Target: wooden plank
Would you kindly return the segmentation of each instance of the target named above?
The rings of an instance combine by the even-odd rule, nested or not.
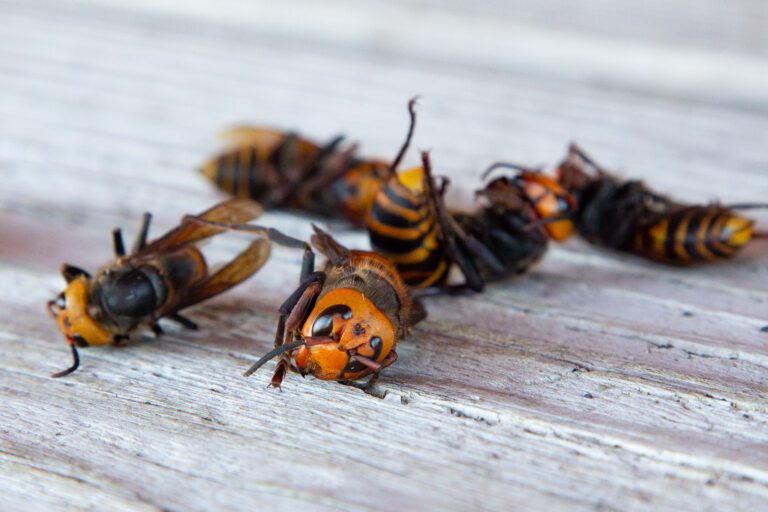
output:
[[[259,38],[271,46],[289,41],[288,46],[307,46],[334,52],[374,51],[421,63],[439,62],[484,72],[513,71],[537,79],[553,78],[592,83],[639,92],[655,91],[687,101],[697,99],[738,104],[744,108],[766,108],[765,74],[760,72],[768,46],[762,27],[767,17],[765,6],[753,0],[726,3],[683,1],[606,7],[606,0],[593,0],[575,8],[557,0],[532,9],[530,0],[486,3],[478,8],[436,6],[427,2],[371,2],[364,4],[350,0],[333,0],[322,5],[306,0],[296,0],[288,4],[265,1],[247,2],[228,0],[215,4],[202,1],[187,2],[181,18],[176,0],[139,0],[126,10],[140,18],[146,11],[164,20],[164,30],[183,30],[191,26],[204,30],[235,30],[242,39]],[[122,15],[101,7],[102,2],[87,2],[57,7],[56,13],[69,17],[116,20]],[[305,22],[296,19],[295,11],[306,14]],[[123,3],[109,2],[123,10]],[[720,72],[726,66],[729,73]]]
[[[471,209],[480,172],[495,159],[552,164],[562,157],[567,140],[577,139],[603,161],[690,200],[744,201],[768,197],[764,71],[765,32],[742,30],[767,16],[755,1],[723,2],[653,1],[641,10],[591,0],[570,16],[561,1],[500,3],[358,2],[255,4],[227,0],[214,10],[205,2],[1,2],[0,49],[0,306],[0,397],[0,507],[4,510],[61,508],[132,510],[290,509],[379,510],[405,509],[760,510],[768,503],[768,404],[766,400],[768,277],[765,242],[758,242],[732,263],[700,269],[667,269],[572,242],[554,248],[531,274],[492,286],[481,296],[436,299],[429,303],[430,316],[398,349],[401,358],[380,380],[383,400],[344,386],[291,376],[283,393],[267,391],[268,370],[244,380],[239,374],[271,344],[276,308],[297,279],[300,254],[279,249],[261,273],[239,289],[190,311],[202,329],[189,333],[171,327],[160,341],[147,335],[127,347],[83,350],[83,369],[71,378],[53,381],[46,376],[68,362],[66,348],[41,306],[63,286],[56,272],[62,260],[94,269],[110,257],[109,231],[118,224],[131,232],[144,209],[156,214],[155,234],[221,198],[193,169],[216,147],[215,131],[236,120],[297,128],[322,141],[343,129],[370,154],[393,155],[406,130],[405,99],[421,92],[417,141],[452,180],[451,202]],[[307,219],[277,213],[262,220],[304,238],[310,233]],[[640,81],[626,56],[629,51],[659,64]],[[345,244],[366,246],[365,236],[331,224]],[[237,236],[207,248],[214,257],[233,251]],[[672,31],[687,14],[700,33]],[[530,53],[506,52],[528,41]],[[447,38],[473,42],[458,50]],[[316,15],[313,21],[294,16],[298,10]],[[596,40],[613,50],[596,51]]]

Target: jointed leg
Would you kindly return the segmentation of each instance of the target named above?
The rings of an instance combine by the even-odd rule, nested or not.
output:
[[[185,328],[190,330],[194,330],[198,329],[198,325],[193,321],[185,317],[178,313],[173,313],[167,316],[169,319],[174,321],[179,324]]]
[[[466,233],[464,231],[453,218],[449,218],[448,220],[458,240],[466,249],[468,253],[482,259],[494,272],[501,274],[504,272],[504,265],[488,248],[488,247],[473,236]],[[469,255],[465,255],[469,260]]]
[[[322,289],[325,273],[318,272],[311,275],[309,279],[302,285],[304,289],[296,302],[292,305],[285,322],[285,331],[292,332],[300,326],[310,311]],[[287,313],[281,307],[281,315]]]
[[[338,381],[340,384],[356,388],[376,398],[383,399],[386,397],[387,392],[377,387],[376,384],[380,377],[380,373],[376,372],[369,377],[367,381],[363,382],[349,380],[345,381]]]
[[[338,135],[319,149],[311,162],[298,168],[296,177],[292,181],[292,185],[282,198],[283,201],[297,202],[301,204],[310,204],[313,193],[341,177],[348,169],[347,163],[357,148],[356,143],[338,155],[334,155],[345,136]],[[329,165],[330,161],[335,165]]]
[[[290,248],[304,249],[300,279],[300,284],[314,271],[315,256],[309,244],[305,242],[285,234],[274,228],[248,224],[230,224],[202,219],[198,217],[188,215],[184,217],[183,222],[196,222],[215,226],[236,231],[246,232],[264,235],[271,241],[279,245]]]
[[[153,322],[149,324],[149,326],[157,338],[158,337],[159,337],[165,332],[157,322]]]
[[[501,216],[501,220],[504,225],[513,232],[527,237],[531,240],[538,244],[545,244],[549,241],[549,237],[542,226],[547,223],[545,218],[543,221],[525,222],[521,219],[533,216],[528,212],[524,211],[522,215],[505,215]]]
[[[125,255],[125,249],[122,234],[121,228],[117,228],[112,231],[113,241],[113,249],[116,257],[119,258]]]
[[[382,399],[386,396],[386,391],[378,391],[375,386],[383,369],[393,364],[397,359],[397,354],[393,349],[381,363],[377,363],[378,367],[365,384],[355,381],[338,381],[342,384],[357,388],[374,397]]]
[[[143,249],[146,245],[148,234],[148,232],[152,216],[150,213],[147,212],[143,214],[141,226],[133,245],[131,254],[135,254]]]
[[[319,149],[316,155],[309,166],[308,164],[305,169],[300,169],[300,173],[298,176],[297,184],[311,177],[308,175],[312,172],[316,172],[322,162],[329,156],[334,153],[339,145],[344,139],[344,135],[339,135],[335,137],[324,146]]]
[[[274,342],[275,349],[278,349],[284,345],[289,344],[296,328],[302,324],[320,292],[326,275],[321,272],[312,272],[281,306],[279,310],[280,314]],[[278,362],[270,386],[279,387],[287,371],[291,367],[290,357],[286,351]],[[250,375],[259,366],[255,366],[247,372],[246,376]]]
[[[290,343],[298,327],[304,322],[321,290],[326,274],[319,272],[315,272],[298,288],[280,308],[280,317],[275,337],[275,343],[276,347]],[[271,381],[271,387],[279,387],[287,371],[291,366],[290,357],[287,352],[280,357]]]
[[[342,152],[337,155],[332,162],[334,164],[323,168],[318,168],[316,176],[307,176],[305,184],[301,186],[300,191],[296,194],[299,198],[308,196],[314,191],[331,184],[345,175],[349,170],[349,163],[357,150],[358,144],[356,143],[351,145]]]
[[[444,198],[444,196],[447,190],[447,188],[450,184],[450,180],[448,177],[442,176],[440,178],[441,182],[438,188],[438,195],[440,198]]]
[[[113,341],[113,345],[117,347],[123,347],[129,339],[129,335],[121,334],[119,334],[114,336]]]
[[[300,276],[300,282],[306,281],[314,271],[315,265],[315,254],[309,246],[307,246],[302,260],[302,266]]]
[[[435,213],[443,240],[446,245],[446,251],[451,258],[459,267],[465,278],[466,286],[476,291],[482,291],[484,283],[471,259],[459,248],[456,242],[457,236],[462,235],[466,240],[467,237],[455,221],[448,213],[440,196],[432,174],[431,165],[428,152],[422,152],[422,160],[430,203]]]
[[[598,164],[580,147],[576,143],[571,143],[569,147],[569,157],[575,157],[579,159],[594,170],[597,174],[601,176],[606,174],[602,167]]]

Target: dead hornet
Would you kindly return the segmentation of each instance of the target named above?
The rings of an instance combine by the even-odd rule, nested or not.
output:
[[[303,375],[310,374],[321,380],[352,381],[372,375],[375,381],[380,371],[397,361],[396,344],[406,336],[412,326],[425,318],[426,314],[421,303],[413,299],[397,271],[387,259],[373,252],[350,250],[338,243],[327,233],[314,226],[315,233],[311,242],[320,253],[328,258],[323,271],[314,271],[314,253],[308,245],[305,249],[300,285],[282,305],[275,340],[275,349],[256,362],[244,375],[249,376],[269,360],[280,357],[271,382],[274,387],[280,386],[288,369]]]
[[[397,361],[396,344],[407,335],[411,327],[427,316],[421,303],[412,297],[398,272],[389,260],[375,252],[350,250],[336,241],[327,233],[313,225],[315,233],[310,242],[327,260],[323,270],[315,271],[315,253],[310,245],[281,233],[275,229],[246,224],[227,226],[232,229],[263,234],[275,243],[304,250],[299,286],[279,308],[279,319],[274,342],[274,349],[257,361],[244,375],[249,376],[266,363],[276,357],[280,358],[271,381],[271,386],[279,388],[288,370],[305,375],[310,374],[319,379],[349,382],[372,375],[368,385],[372,385],[380,371]]]
[[[422,151],[422,165],[398,172],[397,168],[410,144],[416,122],[415,101],[409,101],[410,126],[403,145],[390,167],[390,177],[382,182],[374,197],[366,222],[373,249],[393,262],[406,284],[419,290],[420,295],[467,289],[481,291],[486,283],[525,272],[544,255],[549,239],[564,240],[573,229],[570,219],[576,203],[560,185],[540,172],[509,163],[497,163],[490,167],[484,177],[497,168],[512,168],[515,173],[493,179],[476,195],[484,200],[473,212],[462,212],[448,209],[443,199],[449,181],[444,177],[439,184],[433,176],[429,154]],[[448,274],[455,263],[466,281],[459,285],[447,285]]]
[[[723,205],[715,203],[704,205],[692,205],[681,203],[652,191],[642,181],[634,180],[623,181],[606,171],[576,145],[571,145],[568,155],[557,171],[557,178],[560,184],[575,197],[578,207],[574,220],[577,231],[590,242],[668,264],[689,265],[714,261],[732,257],[754,237],[768,238],[768,233],[754,233],[754,220],[738,215],[735,210],[768,208],[768,204],[754,203]]]
[[[234,196],[255,199],[268,209],[290,209],[327,217],[343,217],[355,225],[361,225],[380,182],[387,175],[389,164],[382,159],[356,157],[357,143],[342,149],[343,135],[336,136],[323,146],[293,132],[286,132],[265,127],[240,125],[232,127],[223,134],[228,147],[201,165],[201,172],[222,190]]]
[[[263,212],[258,204],[249,200],[235,199],[220,204],[202,213],[197,217],[223,225],[203,224],[186,219],[177,227],[158,239],[147,244],[147,239],[151,214],[145,214],[140,230],[130,253],[126,253],[120,228],[113,231],[113,241],[116,260],[100,268],[93,276],[81,268],[66,264],[62,268],[62,274],[67,283],[66,289],[46,305],[71,348],[73,365],[51,377],[61,377],[74,372],[79,366],[78,347],[125,343],[130,333],[142,325],[147,325],[158,335],[163,332],[157,322],[162,318],[173,320],[187,328],[196,329],[196,324],[181,315],[180,311],[230,289],[255,273],[267,260],[270,250],[270,242],[265,238],[259,238],[251,242],[248,247],[217,271],[210,273],[206,261],[196,244],[226,231],[225,224],[246,222],[259,216]]]

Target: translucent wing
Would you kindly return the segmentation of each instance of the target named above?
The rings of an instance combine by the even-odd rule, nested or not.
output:
[[[224,141],[225,147],[230,149],[245,146],[255,146],[263,148],[271,148],[275,146],[286,136],[286,132],[270,128],[247,125],[234,125],[222,132],[221,139]]]
[[[188,246],[227,231],[227,227],[195,222],[192,218],[186,217],[179,226],[170,231],[160,238],[151,242],[138,252],[134,257],[143,257]],[[196,216],[205,220],[227,224],[242,224],[260,216],[263,212],[261,206],[256,202],[249,199],[238,199],[229,200],[218,204],[210,209]]]
[[[186,292],[174,309],[179,310],[197,303],[228,290],[249,277],[259,270],[267,260],[270,253],[271,244],[267,238],[262,238],[254,241],[233,260]]]

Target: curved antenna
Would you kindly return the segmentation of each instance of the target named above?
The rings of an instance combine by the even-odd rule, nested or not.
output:
[[[391,175],[395,173],[397,168],[401,162],[410,144],[415,128],[416,117],[415,106],[420,96],[415,96],[408,101],[408,109],[410,117],[410,126],[406,138],[397,155],[390,166],[389,170]]]
[[[294,342],[277,347],[263,356],[246,371],[243,375],[244,377],[248,377],[269,361],[285,353],[297,348],[305,343],[302,339]]]
[[[570,155],[575,155],[589,166],[593,168],[600,176],[606,174],[602,167],[598,164],[579,146],[575,143],[571,143],[569,146],[569,151]]]
[[[497,169],[502,168],[508,168],[516,170],[520,172],[535,172],[537,173],[542,171],[542,168],[531,168],[523,166],[518,164],[507,162],[495,162],[485,170],[481,177],[482,180],[486,179],[490,173]]]
[[[62,371],[50,375],[53,378],[58,378],[63,377],[72,373],[78,369],[80,361],[78,352],[74,342],[70,341],[70,345],[73,358],[73,362],[72,366]]]

